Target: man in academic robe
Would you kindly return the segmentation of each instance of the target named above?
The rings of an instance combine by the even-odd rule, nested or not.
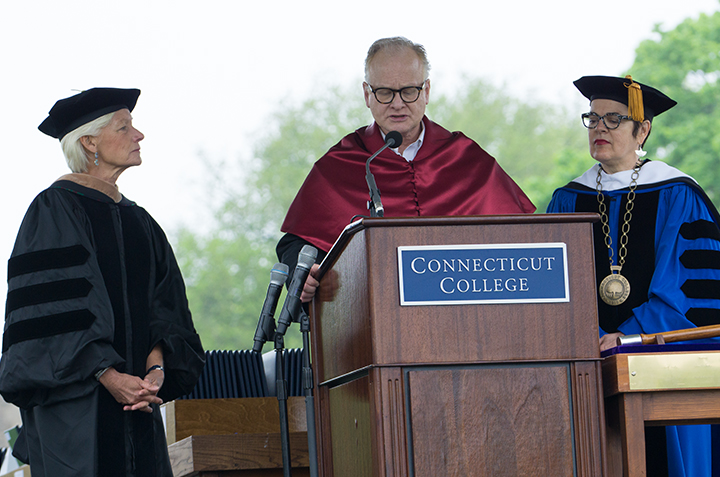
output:
[[[531,213],[536,209],[528,198],[492,157],[473,141],[461,133],[448,131],[424,116],[430,93],[429,66],[424,47],[401,37],[379,39],[369,49],[365,64],[364,99],[374,118],[374,123],[349,134],[317,161],[291,205],[281,229],[286,234],[277,245],[277,256],[293,270],[300,250],[306,243],[318,248],[318,262],[322,259],[345,227],[357,216],[367,216],[368,188],[365,177],[366,160],[384,145],[387,134],[395,130],[403,137],[399,147],[386,149],[373,159],[370,168],[380,191],[385,216],[454,216]],[[302,297],[303,301],[310,301],[319,283],[315,278],[317,264],[310,272]]]

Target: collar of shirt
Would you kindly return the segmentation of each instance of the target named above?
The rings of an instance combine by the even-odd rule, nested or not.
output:
[[[421,122],[421,131],[419,136],[417,140],[411,144],[404,150],[402,154],[399,153],[398,148],[390,149],[398,155],[402,156],[407,162],[412,162],[416,156],[423,143],[425,133],[424,124],[425,123]],[[380,130],[382,136],[384,141],[386,135]]]

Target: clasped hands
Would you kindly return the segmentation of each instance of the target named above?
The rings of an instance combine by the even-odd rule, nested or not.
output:
[[[151,371],[142,379],[139,377],[119,372],[111,367],[100,377],[99,381],[110,393],[117,402],[123,405],[123,410],[128,411],[140,411],[149,413],[153,412],[151,404],[162,404],[163,400],[156,395],[162,386],[164,379],[164,372],[160,369],[155,369]]]

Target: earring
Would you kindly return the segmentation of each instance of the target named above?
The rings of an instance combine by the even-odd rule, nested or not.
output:
[[[643,150],[641,145],[638,145],[638,149],[635,152],[635,153],[638,158],[639,159],[643,157],[647,154],[647,153],[648,152]]]
[[[95,157],[95,158],[94,162],[95,166],[99,166],[98,154],[96,151],[94,155]]]

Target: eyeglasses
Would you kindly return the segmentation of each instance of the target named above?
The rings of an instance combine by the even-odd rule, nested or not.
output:
[[[608,113],[602,117],[593,112],[589,113],[583,113],[581,116],[583,124],[586,128],[591,129],[596,128],[601,120],[602,120],[606,128],[610,130],[617,129],[620,125],[622,120],[631,120],[632,118],[628,116],[617,114],[619,113]]]
[[[379,103],[384,104],[389,104],[393,102],[396,93],[399,93],[403,102],[408,103],[412,103],[418,100],[421,92],[424,88],[426,83],[424,81],[422,86],[410,86],[399,89],[383,88],[378,88],[376,89],[369,85],[371,91]]]

